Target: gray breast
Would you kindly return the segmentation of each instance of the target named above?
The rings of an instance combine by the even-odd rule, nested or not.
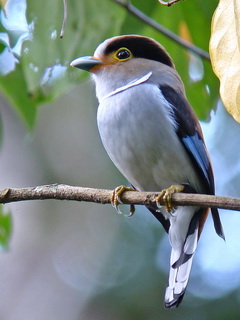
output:
[[[182,183],[189,183],[197,190],[201,190],[191,162],[186,151],[179,140],[175,131],[176,127],[171,114],[171,108],[162,95],[158,87],[147,83],[129,89],[103,100],[100,104],[98,110],[98,127],[103,144],[110,158],[130,183],[140,190],[160,190],[168,187],[173,184]]]

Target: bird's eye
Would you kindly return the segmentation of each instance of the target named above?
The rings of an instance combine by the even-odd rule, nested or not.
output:
[[[120,48],[116,54],[117,59],[120,60],[127,60],[131,58],[131,52],[129,50],[125,48],[121,48],[121,50]]]

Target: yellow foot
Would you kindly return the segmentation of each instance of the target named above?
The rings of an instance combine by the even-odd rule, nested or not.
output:
[[[118,214],[122,214],[121,210],[119,208],[119,204],[122,204],[121,198],[122,194],[126,191],[136,191],[135,189],[121,185],[113,190],[111,197],[111,203],[118,213]],[[128,215],[124,214],[124,216],[129,217],[130,217],[134,214],[135,210],[135,206],[131,204],[130,207],[130,211]]]
[[[184,188],[184,186],[182,185],[173,185],[168,188],[161,191],[160,195],[156,197],[156,203],[158,208],[161,208],[162,206],[159,202],[163,199],[165,203],[166,209],[166,211],[170,214],[174,213],[174,212],[177,208],[178,207],[174,207],[171,202],[172,195],[175,193],[182,192]]]

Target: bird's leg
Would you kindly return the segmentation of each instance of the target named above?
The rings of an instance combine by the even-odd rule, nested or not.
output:
[[[121,210],[119,208],[119,204],[122,204],[122,202],[121,198],[122,194],[126,191],[136,191],[136,190],[130,187],[128,187],[121,185],[114,189],[111,196],[111,203],[116,210],[118,214],[122,214]],[[130,204],[130,210],[128,215],[123,214],[127,217],[130,217],[134,214],[135,210],[135,206],[132,204]]]
[[[177,207],[174,207],[171,202],[172,195],[175,193],[182,192],[184,188],[184,186],[182,185],[173,185],[166,189],[163,189],[160,194],[156,197],[156,203],[159,208],[161,208],[162,207],[160,203],[161,199],[163,199],[165,203],[166,209],[166,210],[169,214],[173,214]]]

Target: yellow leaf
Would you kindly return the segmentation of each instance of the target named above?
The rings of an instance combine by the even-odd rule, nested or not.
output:
[[[7,0],[0,0],[0,5],[3,9],[5,5],[7,1]]]
[[[220,80],[220,94],[222,101],[229,113],[233,116],[236,121],[240,122],[240,0],[220,0],[212,20],[212,33],[210,41],[210,56],[214,72]]]

